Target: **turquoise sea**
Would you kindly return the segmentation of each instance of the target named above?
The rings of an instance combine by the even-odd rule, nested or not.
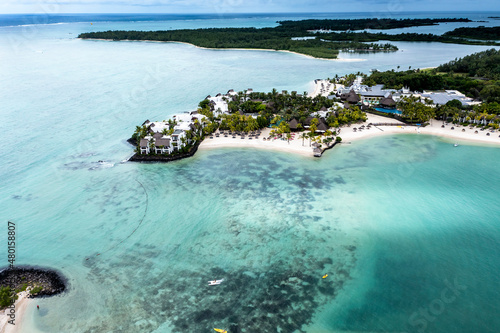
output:
[[[0,215],[5,227],[0,243],[7,243],[7,220],[17,223],[17,265],[39,265],[60,270],[68,279],[69,291],[57,297],[37,300],[41,310],[29,307],[23,319],[22,332],[211,332],[215,326],[234,332],[500,332],[500,280],[497,275],[500,262],[500,178],[497,171],[500,160],[499,147],[455,146],[437,137],[410,135],[375,138],[337,147],[319,159],[250,149],[222,149],[198,152],[193,158],[167,164],[121,163],[133,153],[126,140],[143,120],[162,120],[177,112],[193,110],[204,96],[233,89],[309,91],[314,79],[373,69],[432,67],[488,47],[396,42],[401,51],[388,54],[341,54],[342,58],[361,59],[349,62],[316,60],[284,52],[207,50],[176,43],[82,41],[74,38],[79,32],[114,29],[149,29],[225,26],[271,26],[280,19],[347,17],[339,14],[306,14],[302,17],[270,14],[221,16],[76,16],[56,15],[28,16],[0,15],[0,131],[4,143],[0,152]],[[451,14],[483,21],[500,13]],[[442,17],[442,13],[399,14],[395,17]],[[225,278],[220,286],[208,287],[207,280]],[[372,17],[374,13],[358,13],[352,17]]]

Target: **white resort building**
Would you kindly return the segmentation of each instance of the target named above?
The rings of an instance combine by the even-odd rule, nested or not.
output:
[[[384,89],[382,84],[378,84],[373,86],[362,85],[362,76],[357,76],[353,83],[348,87],[339,88],[339,89],[335,91],[337,96],[352,103],[355,99],[353,94],[359,95],[360,103],[366,106],[375,106],[382,105],[381,101],[386,101],[392,97],[393,101],[397,102],[404,97],[415,96],[423,100],[430,100],[432,104],[429,106],[436,107],[439,105],[443,105],[452,100],[459,100],[463,106],[468,106],[480,104],[482,103],[473,99],[456,90],[432,91],[425,91],[421,93],[411,91],[405,87],[399,90],[393,89]],[[349,96],[352,100],[348,100]]]
[[[457,100],[461,102],[463,106],[470,106],[474,105],[481,104],[481,102],[472,100],[473,99],[466,96],[459,91],[455,90],[446,90],[442,91],[425,91],[420,95],[424,98],[427,98],[433,102],[431,106],[444,105],[448,102],[452,100]]]
[[[181,149],[187,145],[192,143],[196,135],[201,135],[206,120],[205,116],[200,114],[196,111],[173,115],[170,121],[153,122],[147,121],[142,124],[147,127],[149,134],[140,140],[139,145],[140,154],[148,154],[152,152],[159,154],[170,154]]]

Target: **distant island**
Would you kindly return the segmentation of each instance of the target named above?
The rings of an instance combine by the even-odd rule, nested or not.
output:
[[[489,40],[500,41],[500,27],[490,27],[478,26],[480,27],[468,28],[464,27],[455,29],[455,30],[447,32],[443,35],[447,36],[465,38],[484,40]]]
[[[370,29],[386,29],[403,28],[415,26],[434,25],[445,22],[471,22],[467,18],[447,18],[445,19],[373,19],[325,20],[280,21],[278,27],[268,28],[224,28],[190,29],[155,31],[112,31],[81,33],[77,38],[86,39],[101,39],[117,41],[125,40],[144,41],[181,42],[188,43],[200,47],[218,49],[262,49],[293,52],[318,58],[331,59],[336,59],[340,51],[379,52],[389,52],[399,50],[396,46],[389,43],[375,43],[382,40],[397,41],[417,41],[480,45],[500,45],[495,42],[472,40],[449,35],[441,35],[409,33],[397,34],[371,33],[359,30]]]

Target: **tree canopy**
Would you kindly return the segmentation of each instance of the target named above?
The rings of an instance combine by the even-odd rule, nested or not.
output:
[[[498,80],[500,79],[500,50],[490,49],[485,51],[472,54],[459,59],[456,59],[440,66],[436,69],[441,72],[445,72],[466,73],[470,76],[477,77],[481,77]],[[500,39],[500,35],[496,38]]]
[[[463,27],[455,29],[452,31],[447,32],[443,35],[447,36],[476,39],[487,40],[500,40],[500,26],[494,27],[488,27],[480,26],[478,27],[472,27],[474,28],[467,27]]]
[[[156,31],[111,31],[82,33],[77,37],[85,39],[130,40],[141,40],[183,42],[190,43],[197,46],[211,48],[239,48],[285,50],[308,55],[319,58],[336,58],[340,50],[363,51],[396,51],[397,47],[389,43],[375,43],[381,41],[430,41],[463,44],[488,45],[500,45],[493,41],[484,41],[445,35],[406,33],[398,34],[371,33],[364,31],[352,32],[352,30],[373,29],[387,29],[436,24],[440,22],[468,22],[468,19],[451,19],[378,19],[322,20],[283,21],[276,27],[268,28],[221,28],[187,29]],[[475,34],[481,34],[480,30]]]

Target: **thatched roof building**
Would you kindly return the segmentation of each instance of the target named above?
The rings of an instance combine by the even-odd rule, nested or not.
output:
[[[353,91],[355,90],[351,90],[347,95],[346,97],[346,101],[352,104],[356,104],[356,103],[360,102],[360,97]]]
[[[170,139],[162,138],[155,140],[155,145],[156,147],[160,147],[162,146],[166,147],[170,146]]]
[[[317,127],[317,131],[321,132],[325,132],[327,131],[329,127],[328,126],[324,121],[320,121]]]
[[[389,96],[380,100],[379,104],[384,107],[388,107],[392,108],[396,106],[396,103],[392,97],[392,95],[389,95]]]
[[[299,123],[298,122],[295,118],[293,119],[289,122],[288,123],[290,129],[292,130],[296,130]]]

